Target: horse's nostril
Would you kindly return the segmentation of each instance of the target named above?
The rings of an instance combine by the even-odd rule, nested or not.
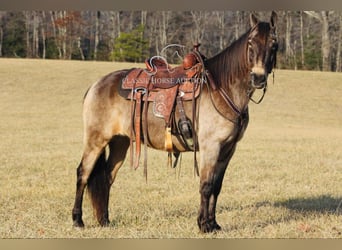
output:
[[[262,83],[266,81],[266,75],[262,74],[263,75],[259,75],[255,74],[254,77],[254,81],[257,83]]]
[[[251,73],[251,83],[254,88],[262,88],[266,85],[267,79],[267,75],[263,74],[259,74]]]

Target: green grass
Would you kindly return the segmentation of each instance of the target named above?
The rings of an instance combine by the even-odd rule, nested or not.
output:
[[[171,169],[166,166],[167,157],[165,152],[149,151],[148,184],[144,179],[142,168],[135,171],[126,163],[120,171],[111,191],[110,208],[111,225],[107,228],[99,227],[93,216],[89,200],[85,197],[84,212],[85,230],[72,228],[71,213],[75,189],[76,169],[82,153],[82,99],[87,88],[104,74],[118,69],[141,66],[123,63],[4,59],[0,59],[0,118],[0,186],[0,238],[219,238],[341,238],[342,194],[342,73],[332,73],[276,70],[274,83],[270,80],[269,89],[261,105],[250,104],[250,124],[227,170],[217,208],[217,219],[223,228],[222,232],[203,235],[198,230],[196,220],[199,203],[198,177],[194,177],[192,154],[184,154],[181,168]]]

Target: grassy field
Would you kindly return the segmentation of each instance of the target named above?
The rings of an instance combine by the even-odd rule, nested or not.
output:
[[[342,238],[342,73],[332,73],[276,70],[274,85],[270,79],[269,90],[262,105],[250,104],[250,124],[227,170],[217,208],[217,219],[223,228],[222,232],[204,235],[198,231],[196,220],[199,203],[198,180],[193,171],[192,154],[184,154],[181,168],[174,169],[166,168],[167,156],[165,152],[149,151],[148,182],[145,184],[142,167],[135,171],[126,163],[120,171],[111,192],[110,209],[111,226],[107,228],[100,228],[94,219],[88,198],[84,201],[84,220],[87,226],[82,230],[73,228],[71,218],[75,187],[75,175],[82,151],[82,99],[87,88],[101,76],[112,71],[137,65],[120,63],[0,59],[0,132],[0,238],[241,238]]]

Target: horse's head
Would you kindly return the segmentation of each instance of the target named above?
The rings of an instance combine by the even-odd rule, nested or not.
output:
[[[259,21],[254,14],[251,14],[250,19],[251,29],[249,33],[248,40],[247,52],[248,62],[250,70],[251,78],[250,82],[252,87],[255,89],[265,88],[267,85],[267,80],[268,74],[272,72],[273,67],[275,67],[276,63],[276,56],[278,45],[276,35],[276,26],[277,16],[275,12],[272,12],[271,18],[269,23]]]

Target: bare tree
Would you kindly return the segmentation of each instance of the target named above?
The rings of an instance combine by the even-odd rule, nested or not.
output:
[[[336,72],[340,72],[342,71],[341,62],[341,57],[342,35],[342,16],[340,12],[339,15],[339,30],[337,40],[337,45],[336,62]]]
[[[25,21],[26,39],[26,57],[30,58],[31,56],[32,58],[32,53],[30,39],[30,35],[31,17],[31,12],[29,11],[24,11]]]
[[[304,46],[303,29],[304,29],[303,20],[303,11],[300,11],[300,38],[301,54],[301,65],[303,69],[305,65]]]
[[[67,59],[67,40],[66,42],[67,36],[67,23],[66,21],[67,11],[60,11],[58,12],[59,22],[58,28],[59,32],[59,36],[62,50],[62,57],[63,59]]]
[[[215,11],[213,14],[216,18],[218,26],[219,32],[219,48],[221,51],[224,47],[225,49],[225,27],[226,29],[225,22],[225,12],[223,11]]]
[[[324,71],[328,71],[331,70],[330,61],[330,49],[331,49],[329,32],[329,28],[328,11],[321,11],[322,21],[322,67]]]
[[[170,15],[170,12],[168,11],[162,11],[161,14],[161,19],[159,19],[159,31],[160,43],[162,46],[162,47],[166,46],[168,41],[167,36],[167,32]]]
[[[149,16],[151,20],[147,23],[150,25],[146,28],[150,30],[150,32],[145,32],[149,34],[148,36],[149,44],[150,42],[150,47],[153,47],[157,55],[158,54],[159,55],[161,51],[168,43],[169,42],[168,35],[173,35],[169,31],[169,26],[171,18],[172,12],[170,11],[158,11],[153,13]]]
[[[291,40],[292,22],[291,13],[292,12],[288,11],[286,13],[286,26],[285,43],[285,56],[288,63],[293,56],[293,51],[291,47]]]
[[[103,14],[101,15],[105,16],[108,23],[107,30],[108,28],[107,32],[109,39],[108,46],[110,49],[110,54],[113,54],[114,50],[114,39],[120,36],[121,29],[120,31],[120,12],[118,11],[105,11],[101,13]]]
[[[2,50],[3,36],[3,29],[4,28],[0,27],[0,58],[2,55]]]
[[[144,26],[146,25],[147,11],[142,10],[141,13],[141,25]]]
[[[55,18],[56,20],[56,15],[54,11],[49,11],[49,13],[51,21],[52,28],[54,41],[55,41],[55,44],[58,52],[59,58],[62,58],[62,54],[59,42],[57,40],[57,32],[56,23]]]
[[[2,56],[2,52],[3,36],[3,28],[1,24],[0,27],[0,57]],[[5,13],[4,11],[0,11],[0,19],[2,22],[2,19],[5,14]]]
[[[95,14],[95,31],[94,48],[94,60],[98,59],[97,58],[97,53],[99,41],[99,20],[101,15],[100,11],[96,11]]]
[[[66,11],[50,11],[51,22],[53,27],[54,37],[56,45],[58,52],[59,59],[61,59],[65,58],[66,43],[65,42],[66,33],[66,29],[64,21],[63,21]]]
[[[39,22],[40,22],[39,18],[38,14],[39,15],[38,11],[33,11],[33,38],[32,55],[34,57],[39,57]]]
[[[245,20],[245,11],[236,11],[234,14],[233,18],[235,19],[231,20],[234,24],[234,40],[237,40],[245,31],[246,27],[246,23],[244,23],[248,20]]]
[[[41,14],[41,20],[40,18],[41,28],[42,44],[43,50],[42,54],[42,58],[45,59],[46,57],[46,32],[45,27],[46,23],[45,25],[46,16],[45,11],[42,11]]]
[[[316,12],[314,11],[303,11],[307,14],[312,17],[316,19],[321,23],[322,27],[322,31],[321,35],[322,43],[321,47],[322,55],[322,69],[323,71],[327,71],[331,70],[330,59],[330,53],[331,47],[329,31],[329,21],[328,16],[329,18],[329,12],[327,11]]]
[[[194,24],[194,28],[192,29],[191,30],[191,40],[192,44],[199,43],[200,43],[203,41],[206,30],[206,25],[208,21],[210,13],[211,12],[205,11],[191,11],[192,20]]]

